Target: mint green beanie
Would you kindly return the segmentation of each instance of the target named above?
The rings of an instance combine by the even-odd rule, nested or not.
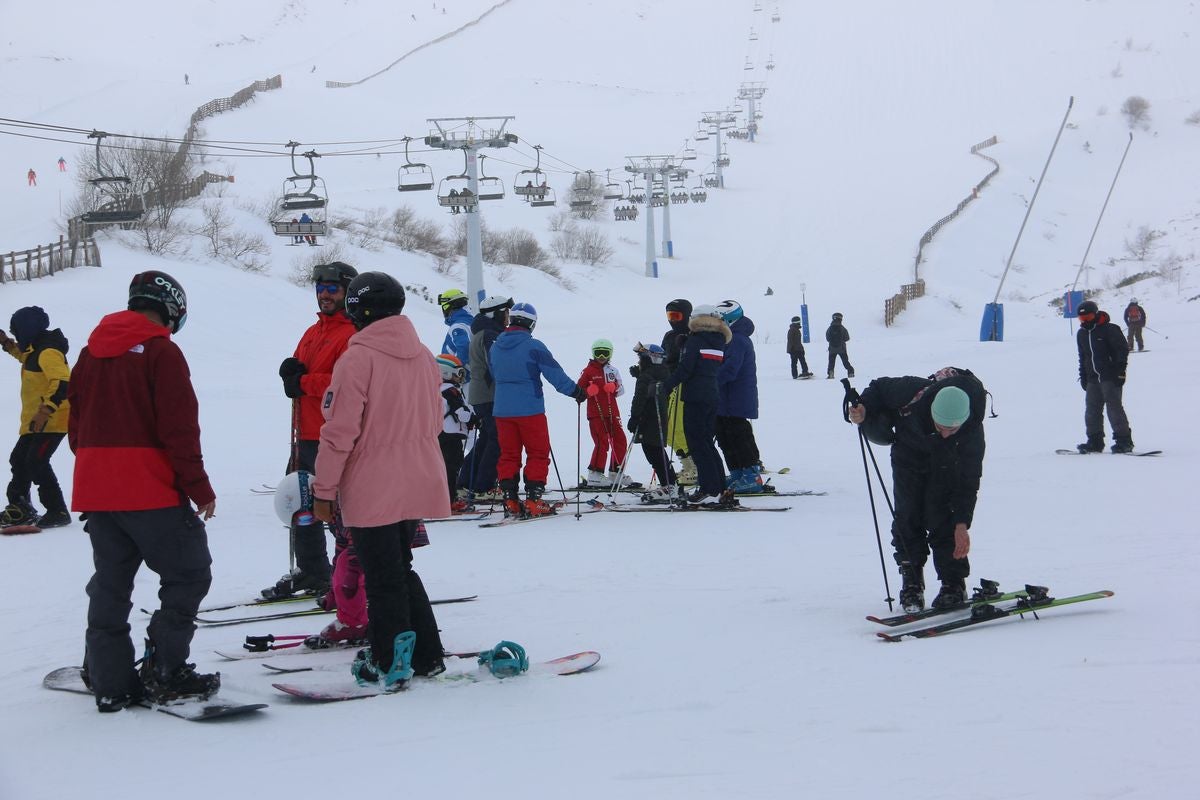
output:
[[[944,427],[957,427],[966,422],[970,415],[970,401],[966,392],[955,386],[948,386],[938,390],[931,407],[932,418],[935,423]]]

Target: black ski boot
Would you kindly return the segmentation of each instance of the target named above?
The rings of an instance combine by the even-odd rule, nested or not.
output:
[[[1085,454],[1092,453],[1102,453],[1104,450],[1104,443],[1103,438],[1090,438],[1085,442],[1077,445],[1077,450],[1081,453]]]
[[[65,509],[57,509],[55,510],[49,510],[37,519],[36,525],[43,529],[61,527],[72,524],[72,518],[69,512]]]
[[[524,517],[524,508],[518,492],[518,483],[516,478],[499,481],[500,490],[503,494],[504,513],[505,517]]]
[[[931,603],[931,609],[945,609],[960,606],[966,601],[966,584],[964,578],[955,580],[942,581],[941,588],[938,594]]]
[[[901,564],[900,569],[902,584],[899,599],[902,609],[906,613],[917,613],[925,609],[924,592],[923,569],[911,564]]]
[[[147,698],[153,703],[160,705],[192,700],[207,700],[220,689],[220,673],[205,674],[196,672],[194,664],[184,663],[168,671],[157,663],[156,652],[152,641],[147,638],[140,674]]]
[[[39,515],[35,508],[26,500],[22,500],[15,503],[10,503],[0,514],[0,526],[36,525]]]
[[[1132,440],[1132,436],[1131,431],[1122,436],[1114,436],[1114,443],[1110,448],[1112,453],[1117,454],[1126,454],[1134,451],[1134,444]]]

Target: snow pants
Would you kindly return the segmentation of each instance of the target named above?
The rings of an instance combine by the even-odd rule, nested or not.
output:
[[[331,567],[328,555],[324,523],[314,519],[311,525],[292,525],[291,534],[297,566],[304,574],[323,581],[328,581],[331,573]],[[302,440],[297,443],[297,463],[291,466],[295,470],[303,470],[314,473],[319,442],[315,440]]]
[[[849,363],[847,351],[845,347],[835,349],[830,349],[828,356],[827,374],[833,375],[836,359],[840,356],[843,365],[848,373],[853,371],[853,366]]]
[[[681,389],[677,387],[671,394],[667,402],[667,423],[665,427],[666,445],[674,450],[677,454],[686,455],[689,451],[683,418],[684,409],[685,405],[680,397]]]
[[[809,369],[805,357],[805,353],[802,351],[798,353],[789,353],[791,365],[791,374],[793,379],[797,378],[802,374],[808,373]],[[801,368],[798,372],[797,367],[798,362]]]
[[[1130,324],[1128,327],[1127,341],[1129,350],[1134,351],[1135,340],[1137,346],[1137,350],[1140,351],[1144,349],[1143,334],[1144,325],[1136,325]]]
[[[521,470],[523,450],[526,458],[524,473],[525,483],[546,483],[550,464],[550,443],[545,413],[518,417],[495,417],[500,453],[497,468],[498,481],[516,480]]]
[[[353,627],[365,627],[368,623],[367,603],[363,571],[353,541],[351,529],[343,529],[335,547],[331,580],[331,589],[336,605],[336,615],[338,620],[345,625]]]
[[[717,443],[724,455],[726,465],[730,472],[758,465],[760,456],[751,422],[745,418],[726,416],[716,417],[715,433]]]
[[[476,493],[490,492],[495,488],[497,464],[500,452],[495,419],[492,414],[493,402],[474,404],[473,409],[479,420],[475,444],[465,460],[458,476],[457,486],[466,487]]]
[[[31,486],[37,484],[39,498],[46,511],[65,511],[67,507],[59,483],[50,463],[51,458],[64,437],[63,433],[44,433],[29,433],[19,436],[10,456],[12,478],[7,488],[7,499],[10,504],[28,503]]]
[[[157,664],[168,673],[187,661],[195,628],[194,618],[211,585],[211,560],[204,523],[188,506],[139,511],[90,512],[84,528],[91,539],[95,572],[86,586],[89,602],[86,637],[86,664],[93,691],[98,696],[114,696],[133,692],[140,680],[134,666],[135,652],[129,621],[134,578],[143,562],[160,576],[159,607],[151,617],[146,634],[154,642]]]
[[[457,479],[464,462],[464,451],[465,435],[443,432],[438,435],[439,444],[447,476],[450,500],[452,504],[456,498]]]
[[[970,573],[969,559],[953,559],[955,524],[951,513],[949,488],[939,483],[930,471],[898,463],[893,456],[892,462],[895,515],[892,526],[892,544],[895,549],[894,559],[899,566],[908,563],[918,568],[923,568],[931,552],[937,577],[943,581],[965,579]]]
[[[1130,425],[1122,404],[1123,387],[1114,381],[1088,382],[1086,390],[1085,413],[1085,427],[1088,440],[1103,441],[1105,435],[1103,417],[1106,410],[1113,433],[1113,438],[1118,441],[1131,439]]]
[[[395,636],[408,630],[417,634],[412,665],[417,673],[425,672],[433,664],[442,659],[443,650],[435,616],[423,583],[412,567],[412,543],[419,520],[405,520],[384,526],[353,528],[354,545],[363,571],[369,621],[368,635],[374,660],[382,670],[391,669],[394,657]]]
[[[594,445],[588,469],[603,472],[608,464],[613,472],[618,471],[624,463],[628,448],[628,442],[619,417],[611,416],[609,417],[589,417],[588,421],[589,429]],[[608,458],[611,449],[611,462]]]
[[[721,457],[714,441],[716,434],[716,406],[690,400],[684,407],[683,424],[690,452],[697,469],[699,487],[704,493],[714,496],[720,495],[725,487],[725,475]]]

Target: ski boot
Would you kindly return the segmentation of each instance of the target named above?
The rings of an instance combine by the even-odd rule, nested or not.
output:
[[[854,378],[855,376],[855,372],[853,368],[849,367],[847,370],[847,377],[850,378]]]
[[[606,477],[607,485],[619,489],[628,487],[634,482],[627,474],[623,474],[619,469],[614,469],[609,472]]]
[[[147,699],[156,704],[160,705],[193,700],[207,700],[220,689],[220,673],[205,674],[197,672],[194,664],[184,663],[172,669],[168,669],[158,664],[156,649],[151,639],[146,639],[140,675]]]
[[[545,489],[545,482],[527,482],[525,486],[526,490],[526,498],[524,504],[525,516],[533,517],[547,516],[556,513],[556,508],[542,499]]]
[[[668,488],[659,486],[648,490],[640,495],[640,502],[647,504],[664,504],[673,501],[673,496]]]
[[[329,578],[321,579],[303,572],[298,568],[294,568],[280,578],[273,586],[263,589],[260,594],[264,600],[282,600],[303,593],[315,595],[321,595],[329,590]]]
[[[966,601],[966,586],[964,578],[953,580],[943,580],[938,594],[931,603],[931,608],[939,610],[953,608],[960,606]]]
[[[717,505],[723,510],[739,507],[740,503],[737,499],[734,489],[730,488],[725,490],[717,497]]]
[[[727,486],[737,494],[756,494],[764,492],[764,485],[760,473],[761,467],[757,465],[734,471],[731,482]]]
[[[517,479],[513,478],[500,481],[500,488],[503,493],[503,507],[505,517],[520,517],[524,516],[523,506],[519,496]]]
[[[23,500],[10,504],[0,514],[0,526],[35,525],[39,515],[35,508],[27,501]]]
[[[318,635],[309,637],[304,640],[305,647],[315,650],[326,649],[345,643],[356,643],[367,639],[367,626],[354,626],[345,624],[339,620],[335,620],[324,628]]]
[[[1102,453],[1104,449],[1103,437],[1099,438],[1089,437],[1086,442],[1077,445],[1077,449],[1081,454],[1096,453]]]
[[[411,665],[413,651],[415,647],[416,635],[413,631],[406,631],[396,635],[394,642],[394,654],[391,669],[384,670],[374,661],[371,646],[359,651],[351,667],[352,674],[359,686],[375,686],[385,693],[391,693],[403,690],[414,675],[414,671]]]
[[[72,518],[69,512],[65,509],[58,509],[56,510],[49,510],[37,519],[36,524],[39,528],[46,529],[66,526],[72,524]]]
[[[597,488],[607,488],[611,486],[611,481],[608,480],[603,470],[598,470],[589,468],[585,480],[585,486]]]
[[[693,459],[688,454],[681,456],[681,468],[677,476],[677,481],[680,486],[695,486],[698,482],[698,474],[696,466]]]
[[[1114,443],[1110,449],[1112,454],[1125,454],[1134,452],[1134,446],[1131,431],[1122,436],[1114,436]]]
[[[900,565],[900,571],[902,582],[899,599],[902,610],[906,613],[917,613],[925,609],[924,592],[923,569],[914,565],[905,563]]]

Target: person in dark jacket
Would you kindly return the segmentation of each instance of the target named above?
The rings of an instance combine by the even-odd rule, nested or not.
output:
[[[1108,313],[1100,310],[1095,302],[1089,300],[1080,304],[1076,312],[1080,327],[1077,333],[1077,346],[1079,361],[1079,383],[1086,394],[1085,409],[1085,426],[1087,441],[1077,446],[1082,453],[1103,452],[1105,438],[1103,416],[1106,409],[1113,434],[1114,443],[1111,448],[1112,453],[1128,453],[1134,450],[1130,425],[1122,403],[1123,387],[1126,381],[1128,346],[1120,327],[1111,322]]]
[[[987,390],[970,371],[947,368],[929,377],[875,378],[861,396],[860,403],[848,409],[851,422],[861,425],[868,439],[882,445],[891,444],[894,514],[892,541],[902,580],[900,603],[907,613],[924,609],[924,566],[931,552],[941,589],[931,604],[935,608],[949,608],[966,600],[966,579],[969,574],[970,532],[981,479],[985,445],[983,426]]]
[[[1137,298],[1132,298],[1124,313],[1124,320],[1127,330],[1127,343],[1129,351],[1133,351],[1136,340],[1138,352],[1144,350],[1143,330],[1147,323],[1147,318],[1145,310],[1138,302]]]
[[[754,324],[737,301],[727,300],[717,306],[724,322],[729,326],[732,336],[725,349],[724,358],[718,376],[719,395],[716,425],[716,438],[729,472],[726,488],[732,488],[735,493],[758,493],[763,491],[760,456],[751,421],[758,418],[758,401],[756,357],[751,337],[755,329]]]
[[[651,467],[658,474],[660,488],[648,492],[642,497],[652,500],[674,500],[677,496],[676,474],[671,462],[670,450],[664,444],[668,421],[666,396],[661,390],[661,384],[670,377],[671,369],[665,364],[666,354],[660,345],[651,345],[638,351],[639,364],[629,370],[636,380],[627,426],[635,443],[640,443],[644,455]]]
[[[301,470],[313,473],[319,449],[320,432],[323,425],[322,401],[331,381],[334,365],[346,350],[355,329],[345,310],[346,288],[358,272],[343,261],[314,266],[312,276],[318,308],[317,321],[304,332],[292,356],[284,359],[279,368],[285,396],[292,400],[292,425],[293,445],[286,472]],[[307,525],[292,524],[291,541],[297,565],[271,586],[261,590],[263,599],[282,599],[301,592],[323,594],[329,589],[331,572],[324,526],[318,519]]]
[[[85,529],[91,540],[95,572],[86,586],[89,598],[84,675],[101,712],[118,711],[145,698],[160,704],[182,699],[207,699],[219,689],[220,674],[199,674],[187,660],[195,628],[195,615],[211,584],[210,557],[204,522],[214,517],[216,498],[203,465],[197,402],[185,357],[170,336],[181,331],[187,316],[187,296],[174,278],[157,270],[136,274],[130,284],[128,310],[106,315],[92,333],[77,362],[68,388],[69,412],[68,442],[75,455],[72,509],[87,514]],[[135,576],[143,561],[160,576],[160,608],[151,616],[140,674],[136,671],[128,618]]]
[[[70,345],[60,329],[49,330],[49,317],[41,307],[29,306],[17,310],[12,316],[10,326],[15,340],[0,331],[0,345],[21,364],[21,394],[22,406],[19,436],[10,456],[12,478],[7,488],[7,506],[0,516],[0,524],[6,527],[28,525],[44,528],[68,526],[72,522],[59,483],[50,462],[66,433],[69,409],[66,399],[70,375],[66,357]],[[30,499],[30,490],[35,483],[38,487],[39,498],[47,512],[39,516]]]
[[[669,378],[662,384],[662,391],[668,395],[678,387],[683,405],[683,426],[697,470],[698,488],[687,498],[692,502],[699,502],[709,497],[720,497],[723,502],[732,502],[732,492],[725,494],[725,476],[721,458],[714,443],[719,399],[718,378],[726,347],[733,336],[716,306],[702,305],[693,309],[689,323],[689,334],[683,346],[678,364]]]
[[[456,484],[461,489],[455,502],[455,511],[462,511],[471,505],[476,496],[494,493],[496,486],[496,466],[501,453],[493,414],[495,382],[490,370],[488,358],[492,345],[508,324],[508,311],[515,305],[511,297],[497,295],[486,298],[480,305],[479,313],[472,319],[468,369],[476,377],[467,386],[467,401],[474,411],[478,420],[477,434],[474,446],[465,459]]]
[[[683,401],[678,392],[674,392],[668,398],[667,407],[668,421],[665,431],[666,443],[681,459],[681,469],[678,477],[680,485],[694,485],[697,480],[697,470],[689,451],[683,423]],[[666,312],[669,328],[662,338],[661,346],[665,353],[665,364],[672,372],[678,365],[683,346],[688,336],[690,318],[693,308],[689,300],[678,298],[666,303]]]
[[[849,362],[846,343],[850,340],[850,336],[843,324],[843,314],[834,312],[831,323],[827,329],[825,336],[828,346],[827,379],[834,378],[835,359],[840,356],[843,365],[847,371],[847,376],[853,378],[855,374],[853,367]]]
[[[801,316],[793,316],[787,334],[786,350],[790,357],[791,374],[793,379],[813,377],[806,362],[805,350],[803,342],[803,333]],[[800,367],[799,372],[797,368],[798,362]]]

